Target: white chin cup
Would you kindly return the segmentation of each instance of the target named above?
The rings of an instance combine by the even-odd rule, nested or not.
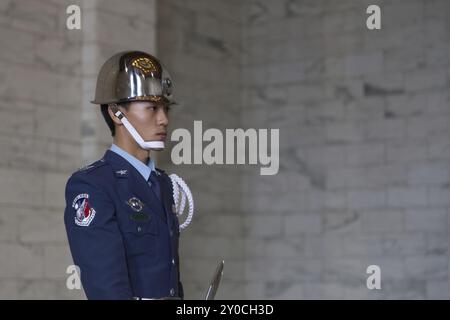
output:
[[[132,136],[142,149],[159,151],[164,149],[165,147],[164,141],[144,141],[143,139],[123,114],[121,111],[117,111],[115,114],[121,121]]]

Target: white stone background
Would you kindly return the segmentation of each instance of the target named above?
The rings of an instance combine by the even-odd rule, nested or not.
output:
[[[97,71],[104,60],[119,50],[141,49],[157,55],[172,73],[180,108],[172,111],[171,128],[183,127],[191,129],[194,120],[203,120],[203,128],[280,128],[280,172],[274,176],[259,176],[259,166],[215,165],[170,165],[170,148],[158,157],[159,166],[184,177],[193,191],[197,209],[192,225],[181,234],[181,275],[187,298],[202,299],[215,266],[220,259],[227,261],[217,299],[450,299],[449,229],[450,187],[450,2],[445,0],[188,0],[36,0],[1,0],[0,5],[0,205],[0,299],[84,299],[83,291],[65,288],[66,268],[72,263],[63,224],[64,188],[68,176],[81,165],[99,158],[110,143],[108,130],[96,108],[91,105]],[[365,27],[367,5],[379,4],[382,11],[382,30],[370,31]],[[82,30],[66,30],[66,6],[78,3],[82,10]],[[366,289],[366,266],[373,264],[381,266],[381,290]]]

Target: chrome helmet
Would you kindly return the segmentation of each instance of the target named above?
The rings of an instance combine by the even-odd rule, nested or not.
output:
[[[95,94],[95,98],[92,103],[101,105],[115,103],[135,101],[142,101],[163,102],[167,104],[175,104],[172,95],[172,89],[173,85],[170,75],[157,58],[147,53],[139,51],[124,51],[116,54],[106,61],[101,68],[97,78],[97,82]]]

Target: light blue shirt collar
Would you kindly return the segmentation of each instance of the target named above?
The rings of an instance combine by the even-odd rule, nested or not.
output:
[[[145,164],[138,159],[127,152],[116,145],[112,144],[110,148],[111,151],[114,152],[125,159],[126,160],[143,176],[147,182],[149,178],[152,171],[156,173],[154,161],[150,158],[147,164]]]

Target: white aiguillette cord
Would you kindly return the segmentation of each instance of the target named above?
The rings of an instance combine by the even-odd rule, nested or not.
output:
[[[169,176],[171,180],[173,189],[173,197],[175,205],[176,213],[179,216],[183,215],[186,204],[186,199],[188,203],[188,215],[185,221],[180,225],[180,229],[185,229],[190,223],[192,219],[194,211],[194,203],[192,195],[190,190],[182,178],[175,174],[170,174]]]

